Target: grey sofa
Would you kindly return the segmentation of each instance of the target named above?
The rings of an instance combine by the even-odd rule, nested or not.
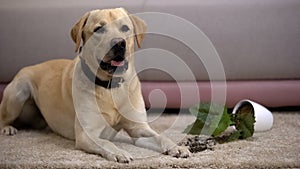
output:
[[[42,62],[50,59],[65,58],[71,59],[75,57],[74,45],[70,37],[70,29],[85,12],[95,9],[118,7],[123,7],[132,13],[155,12],[167,13],[177,16],[194,25],[198,28],[209,38],[219,55],[225,77],[211,76],[208,70],[212,70],[192,49],[181,41],[170,37],[152,33],[147,34],[142,47],[136,55],[144,54],[137,58],[136,64],[141,70],[139,76],[142,82],[143,92],[147,107],[159,108],[166,107],[171,108],[188,107],[200,101],[205,102],[223,100],[217,96],[213,97],[213,90],[216,94],[220,90],[225,91],[225,102],[228,107],[232,107],[241,99],[250,99],[269,107],[300,106],[300,1],[296,0],[187,0],[163,0],[132,0],[128,1],[116,0],[90,0],[86,1],[74,0],[61,1],[57,0],[48,1],[44,0],[1,0],[0,5],[0,99],[3,90],[13,77],[22,67]],[[179,58],[191,70],[193,77],[188,76],[181,71],[182,67],[176,60],[170,59],[170,55]],[[171,25],[159,23],[149,20],[148,26],[164,28],[173,31]],[[189,34],[188,28],[178,31],[178,33]],[[147,53],[147,49],[160,49]],[[160,55],[155,57],[149,55],[153,54]]]

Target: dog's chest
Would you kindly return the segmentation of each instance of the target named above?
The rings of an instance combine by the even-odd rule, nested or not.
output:
[[[123,87],[118,88],[114,89],[110,89],[100,88],[98,87],[96,90],[96,95],[98,107],[100,112],[108,123],[112,126],[114,126],[118,125],[121,120],[123,112],[124,111],[131,111],[127,108],[128,101],[128,97],[124,91]]]

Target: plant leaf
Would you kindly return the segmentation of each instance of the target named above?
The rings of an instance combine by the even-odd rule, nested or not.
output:
[[[213,136],[218,136],[224,132],[232,122],[228,113],[227,114],[227,109],[225,108],[224,107],[222,116],[217,125],[217,129],[216,127],[214,133],[213,131]]]
[[[194,135],[200,135],[202,129],[204,125],[204,124],[201,120],[197,119],[196,118],[195,122],[187,126],[187,127],[184,131],[184,133],[186,133]]]
[[[236,129],[241,132],[239,133],[241,134],[240,139],[245,139],[252,136],[254,132],[254,125],[255,121],[254,110],[251,104],[244,104],[246,105],[242,105],[238,110],[236,114],[235,125],[236,123]]]
[[[184,132],[190,134],[202,134],[211,136],[217,136],[224,132],[227,128],[232,122],[227,112],[227,108],[225,106],[216,104],[214,103],[199,103],[201,104],[197,104],[189,109],[190,112],[197,118],[195,122],[187,127]]]

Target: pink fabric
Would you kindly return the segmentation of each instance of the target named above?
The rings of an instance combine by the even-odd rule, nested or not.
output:
[[[280,81],[227,81],[225,86],[223,82],[198,82],[193,84],[192,82],[181,82],[177,83],[169,82],[143,82],[142,86],[144,98],[147,107],[156,108],[177,108],[181,106],[181,108],[187,108],[199,102],[218,102],[222,103],[222,99],[218,92],[222,93],[222,91],[226,90],[226,98],[225,102],[228,108],[232,108],[239,101],[243,99],[249,99],[268,107],[296,106],[300,106],[300,80],[284,80]],[[216,90],[217,97],[212,100],[212,85],[214,85],[213,89]],[[157,93],[158,89],[163,92],[165,96],[161,97],[162,93]],[[167,97],[167,101],[163,99]]]

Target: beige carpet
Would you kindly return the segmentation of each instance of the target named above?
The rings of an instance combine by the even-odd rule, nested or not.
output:
[[[0,168],[97,168],[300,168],[300,113],[291,113],[282,112],[278,113],[274,113],[274,126],[272,130],[264,133],[256,133],[251,139],[216,145],[214,150],[208,150],[194,154],[189,159],[177,159],[148,150],[131,145],[129,140],[122,132],[116,139],[116,145],[130,152],[135,159],[134,161],[128,164],[121,164],[105,160],[99,156],[85,153],[74,149],[74,142],[69,140],[64,139],[48,130],[38,131],[22,130],[15,136],[0,136]],[[157,114],[150,116],[152,127],[164,133],[176,141],[180,140],[184,135],[179,132],[194,118],[186,115],[180,117],[173,115],[161,115]]]

